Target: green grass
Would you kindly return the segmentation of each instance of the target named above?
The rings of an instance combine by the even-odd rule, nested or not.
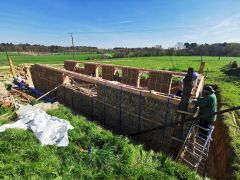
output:
[[[220,104],[222,109],[235,106],[240,106],[240,76],[239,71],[230,72],[230,71],[222,72],[225,65],[229,64],[230,61],[236,60],[240,66],[240,58],[232,57],[221,57],[220,62],[217,57],[208,57],[203,57],[203,59],[206,63],[205,73],[207,74],[206,84],[216,85],[219,87],[221,100]],[[187,67],[193,67],[197,72],[201,61],[200,60],[201,58],[196,56],[176,56],[172,57],[175,66],[173,68],[170,60],[168,56],[162,56],[160,57],[150,57],[132,58],[128,58],[120,59],[126,61],[117,61],[109,62],[107,63],[121,65],[138,67],[156,69],[160,69],[182,71],[187,71]],[[223,119],[225,123],[229,128],[230,143],[237,157],[233,160],[235,160],[235,175],[237,179],[240,179],[240,137],[239,128],[234,127],[232,116],[229,114],[225,114]],[[235,115],[237,119],[238,126],[240,126],[240,111],[236,111]]]
[[[9,58],[10,56],[13,61],[14,65],[26,63],[32,63],[51,64],[63,64],[64,62],[64,60],[72,60],[73,58],[72,54],[70,53],[62,53],[50,55],[39,55],[34,56],[30,55],[20,55],[20,57],[17,53],[11,52],[13,53],[9,53]],[[84,60],[88,57],[94,56],[95,57],[101,56],[99,55],[101,54],[89,53],[76,53],[76,60]],[[0,66],[3,65],[7,65],[7,60],[5,52],[0,52]]]
[[[74,116],[71,111],[60,105],[60,109],[51,111],[50,114],[70,121],[75,128],[69,132],[69,136],[70,144],[64,148],[59,148],[55,146],[48,146],[42,147],[37,141],[32,132],[20,130],[8,130],[0,135],[0,179],[88,179],[200,179],[194,172],[190,171],[181,165],[175,163],[162,154],[149,151],[145,151],[141,145],[135,145],[127,138],[120,136],[114,135],[109,131],[103,129],[92,122],[87,121],[81,116]],[[93,153],[84,153],[80,152],[80,148],[85,148],[89,146],[93,147]]]

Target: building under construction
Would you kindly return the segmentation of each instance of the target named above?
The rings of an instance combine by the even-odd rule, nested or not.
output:
[[[184,123],[180,129],[176,129],[177,119],[178,114],[188,117],[194,115],[194,106],[190,103],[182,104],[183,109],[179,109],[181,98],[170,95],[172,87],[176,83],[174,79],[187,77],[187,73],[158,70],[153,70],[110,65],[95,63],[81,63],[77,61],[64,61],[64,69],[61,69],[43,65],[36,64],[31,67],[31,72],[33,81],[35,88],[45,93],[54,89],[56,89],[50,93],[50,97],[64,104],[72,109],[76,112],[81,113],[93,120],[98,121],[101,125],[118,133],[135,137],[149,147],[156,150],[161,150],[172,154],[172,141],[180,141],[181,138],[187,135],[189,128],[191,122]],[[198,79],[198,84],[195,92],[194,97],[198,97],[204,85],[204,76],[200,75]],[[173,135],[178,131],[178,136]],[[145,78],[140,78],[145,74]]]
[[[26,74],[26,79],[32,79],[34,87],[27,82],[28,92],[39,99],[43,98],[48,101],[58,101],[72,109],[75,113],[79,113],[97,122],[102,126],[116,133],[126,135],[131,138],[136,142],[143,143],[146,148],[163,151],[173,157],[177,161],[185,164],[192,169],[196,170],[200,175],[205,176],[207,171],[208,176],[213,177],[227,177],[228,172],[230,172],[228,164],[231,155],[229,147],[226,142],[226,127],[222,121],[215,122],[215,131],[212,129],[204,129],[196,124],[198,110],[189,100],[198,98],[204,86],[204,75],[202,74],[203,66],[199,67],[199,75],[193,89],[192,80],[193,69],[190,67],[186,73],[160,70],[147,69],[88,62],[83,62],[68,60],[64,62],[64,69],[40,64],[30,65],[30,73],[28,68],[23,70]],[[178,83],[183,79],[184,88],[182,97],[174,96]],[[204,137],[199,137],[199,128],[202,131],[208,131],[208,136]],[[14,93],[18,93],[22,98],[29,99],[22,92],[15,90]],[[24,90],[26,85],[19,83],[19,88]],[[210,149],[210,142],[213,138],[212,144]],[[13,66],[11,71],[15,72]]]

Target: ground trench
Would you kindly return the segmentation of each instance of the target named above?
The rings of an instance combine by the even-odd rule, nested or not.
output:
[[[99,122],[102,126],[119,134],[128,135],[139,131],[139,128],[143,128],[147,129],[158,123],[164,123],[163,120],[159,122],[159,117],[166,112],[167,102],[166,100],[158,100],[151,98],[125,92],[101,85],[98,85],[97,91],[93,93],[86,91],[83,86],[79,88],[71,86],[63,86],[49,95],[56,98],[60,102],[71,108],[75,112],[80,113],[92,120]],[[233,153],[229,146],[228,129],[222,121],[223,117],[219,116],[215,124],[215,128],[211,145],[207,167],[207,175],[214,179],[232,179],[232,165]],[[140,143],[144,143],[146,148],[153,149],[157,151],[161,150],[169,155],[170,144],[171,142],[165,139],[170,139],[174,129],[172,128],[167,128],[163,131],[154,131],[145,135],[134,138],[134,141]],[[35,66],[31,71],[34,83],[37,88],[44,92],[46,92],[52,89],[61,83],[62,74],[57,72],[49,72],[46,69]],[[172,111],[170,114],[170,121],[173,122],[176,115],[172,112],[176,111],[177,107],[174,103],[170,104]],[[122,106],[116,108],[116,102],[122,102]],[[186,133],[189,126],[187,123],[184,128]],[[217,92],[218,102],[222,101],[221,100]],[[140,107],[136,105],[140,102],[143,104]],[[152,122],[144,120],[148,119],[154,120]],[[123,113],[126,110],[132,113]],[[163,104],[160,108],[157,104]],[[150,106],[155,108],[153,109],[149,109]],[[125,97],[121,101],[121,96]],[[219,107],[222,103],[218,103]]]
[[[233,167],[232,167],[235,154],[233,150],[231,149],[230,144],[231,140],[228,133],[228,128],[226,124],[224,122],[224,115],[219,115],[215,123],[215,127],[211,144],[208,161],[207,166],[207,175],[214,179],[234,179],[233,174]],[[212,85],[216,91],[216,93],[218,101],[218,108],[219,110],[221,106],[221,102],[220,91],[219,87]]]

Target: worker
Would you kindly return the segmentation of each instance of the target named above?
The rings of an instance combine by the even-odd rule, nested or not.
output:
[[[114,76],[114,81],[119,81],[120,76],[118,71],[115,71]]]
[[[201,116],[213,113],[215,113],[217,109],[217,100],[214,89],[213,90],[212,86],[205,86],[203,90],[203,97],[202,97],[195,101],[191,101],[197,106],[199,106],[200,110],[199,115],[201,117]],[[200,118],[199,124],[201,126],[204,128],[209,129],[213,123],[216,119],[216,115],[211,115]],[[199,129],[200,133],[207,135],[207,132],[203,130]]]
[[[198,87],[197,86],[198,81],[197,81],[199,74],[197,72],[193,72],[192,77],[192,82],[191,82],[192,84],[192,88]]]
[[[179,82],[179,83],[177,87],[177,91],[175,95],[181,97],[182,97],[183,91],[183,80],[182,78]]]
[[[192,84],[191,96],[194,96],[195,93],[197,88],[198,80],[197,82],[198,76],[199,76],[197,72],[193,72],[192,77],[191,86]],[[185,80],[181,79],[179,82],[178,86],[172,88],[171,90],[178,88],[177,89],[176,94],[174,95],[181,97],[182,97],[183,93],[184,85],[183,81]]]

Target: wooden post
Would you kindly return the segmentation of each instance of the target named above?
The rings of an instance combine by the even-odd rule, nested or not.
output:
[[[140,86],[141,74],[138,70],[138,76],[136,86],[138,89]]]
[[[192,86],[192,80],[193,68],[189,68],[186,76],[185,77],[183,81],[184,85],[183,94],[181,100],[180,104],[179,102],[178,110],[182,111],[186,111],[188,110],[188,106],[189,100],[191,96]],[[174,127],[174,132],[173,137],[180,139],[182,138],[183,132],[183,127],[186,114],[180,113],[179,113],[176,118],[176,122],[177,124],[175,128]],[[180,147],[180,145],[178,146],[176,146],[176,141],[172,141],[172,147],[175,147],[175,150],[177,150],[178,147]],[[175,155],[176,151],[175,151],[173,153],[175,157]]]
[[[11,71],[14,78],[16,77],[16,74],[13,63],[12,62],[11,58],[8,57],[8,61],[10,68]]]
[[[205,62],[201,62],[200,65],[198,73],[201,74],[205,73],[204,72],[205,64]]]

